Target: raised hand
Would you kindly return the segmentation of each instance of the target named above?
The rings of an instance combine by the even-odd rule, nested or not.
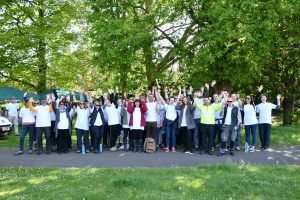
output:
[[[279,93],[276,98],[278,99],[276,100],[280,100],[281,99],[281,95]]]
[[[124,92],[123,93],[124,98],[127,98],[127,94],[128,93]]]
[[[213,80],[211,84],[212,87],[216,84],[216,80]]]
[[[209,84],[207,83],[205,83],[205,87],[208,89],[209,88]]]
[[[119,89],[117,85],[115,89],[116,93],[119,93]]]
[[[261,85],[257,88],[258,92],[261,92],[263,89],[264,88],[263,85]]]

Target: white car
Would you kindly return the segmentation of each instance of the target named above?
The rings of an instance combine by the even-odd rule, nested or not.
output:
[[[3,136],[10,134],[12,129],[12,124],[7,118],[3,117],[0,116],[0,137]]]

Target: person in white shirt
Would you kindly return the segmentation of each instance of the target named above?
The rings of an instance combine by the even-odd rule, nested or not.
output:
[[[71,135],[72,128],[71,127],[71,120],[70,113],[72,108],[71,103],[72,102],[66,101],[68,102],[60,101],[59,100],[59,105],[57,109],[56,104],[54,100],[52,103],[53,110],[55,113],[55,117],[56,119],[54,128],[57,140],[57,153],[59,154],[68,152],[69,145],[68,144],[68,139],[69,135]]]
[[[76,134],[77,138],[77,153],[83,152],[82,151],[82,137],[84,137],[84,144],[86,151],[86,153],[89,153],[89,121],[90,111],[86,106],[86,105],[84,101],[80,101],[79,106],[77,105],[73,107],[75,113],[77,113],[77,117],[75,125]]]
[[[129,124],[133,133],[133,152],[142,152],[143,132],[146,125],[145,117],[144,116],[147,111],[147,107],[145,102],[144,100],[142,101],[138,99],[137,98],[134,102],[134,106],[131,100],[129,100],[127,110],[130,114],[130,120]]]
[[[164,106],[166,115],[166,147],[164,148],[165,152],[169,152],[169,149],[170,147],[172,152],[176,152],[175,146],[176,144],[176,138],[177,120],[177,114],[176,105],[178,101],[179,100],[175,101],[174,97],[170,97],[169,100],[169,104],[166,104],[166,103],[163,98],[159,95],[161,101]],[[172,139],[171,144],[170,142],[170,138]]]
[[[246,102],[243,106],[241,112],[242,110],[243,122],[243,126],[245,130],[246,136],[246,141],[249,146],[250,146],[250,133],[252,136],[252,145],[249,149],[250,152],[254,152],[255,151],[256,141],[256,135],[257,123],[258,123],[256,115],[256,107],[254,104],[253,97],[251,96],[246,96]]]
[[[149,95],[148,93],[148,100],[146,104],[147,108],[147,112],[145,118],[146,116],[146,137],[152,137],[155,141],[156,137],[156,131],[157,125],[156,114],[159,113],[159,109],[156,102],[155,101],[154,95],[150,93]]]
[[[18,117],[19,106],[16,102],[14,97],[12,97],[11,101],[8,105],[7,103],[6,110],[6,115],[8,119],[14,126],[15,134],[18,135],[19,135],[18,126],[19,126]]]
[[[258,123],[259,129],[259,134],[261,142],[261,146],[260,150],[266,150],[269,148],[270,144],[270,134],[272,122],[271,123],[272,115],[272,110],[275,109],[280,109],[280,99],[281,97],[278,93],[277,98],[277,105],[273,104],[274,103],[267,102],[267,97],[264,95],[261,96],[261,102],[258,106],[257,104],[257,109],[256,111],[259,115]]]
[[[120,114],[114,103],[110,103],[112,102],[110,100],[106,99],[104,107],[104,111],[106,112],[108,119],[108,124],[110,131],[110,151],[117,151],[116,143],[117,139],[120,134]]]
[[[51,152],[52,147],[51,146],[50,136],[51,120],[50,113],[53,112],[52,104],[51,103],[51,99],[48,99],[49,106],[47,103],[46,98],[42,98],[41,105],[39,105],[35,107],[32,106],[33,98],[30,98],[30,102],[29,107],[31,111],[36,113],[36,132],[38,143],[38,148],[37,155],[39,155],[42,153],[43,149],[42,136],[44,132],[46,139],[46,150],[47,154],[50,154]]]
[[[18,151],[14,154],[17,155],[23,154],[24,150],[24,141],[27,134],[28,132],[29,134],[29,148],[28,153],[31,154],[33,153],[33,138],[35,121],[35,117],[33,112],[29,110],[29,104],[32,102],[29,102],[29,99],[25,99],[25,107],[21,108],[19,115],[22,120],[22,128],[21,132],[20,139],[19,151]]]

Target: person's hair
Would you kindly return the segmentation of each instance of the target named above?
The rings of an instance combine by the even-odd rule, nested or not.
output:
[[[182,99],[181,109],[182,108],[184,108],[185,104],[184,106],[184,98],[188,99],[187,100],[187,104],[185,105],[189,106],[191,105],[191,102],[190,102],[188,97],[186,96],[185,95]]]
[[[134,103],[134,107],[136,107],[135,103],[138,102],[139,102],[140,108],[141,106],[141,100],[139,99],[135,99]]]
[[[250,97],[250,104],[253,105],[254,105],[254,101],[252,96],[251,95],[247,95],[245,101],[245,105],[246,103],[247,96],[248,97]]]

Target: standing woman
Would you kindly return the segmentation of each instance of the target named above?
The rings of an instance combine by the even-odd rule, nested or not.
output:
[[[55,113],[55,118],[56,118],[54,131],[55,130],[57,141],[57,153],[61,154],[62,153],[67,153],[69,148],[68,143],[68,138],[71,134],[72,129],[71,128],[71,121],[70,112],[72,108],[71,103],[69,102],[60,101],[59,103],[59,107],[57,109],[56,105],[56,101],[52,101],[53,109]]]
[[[280,99],[281,97],[278,93],[277,98],[277,105],[273,104],[274,103],[267,102],[267,97],[264,95],[261,96],[261,102],[257,107],[257,111],[256,111],[259,115],[258,125],[259,127],[259,134],[261,142],[261,147],[260,149],[261,151],[266,150],[269,148],[270,142],[270,134],[272,122],[271,123],[272,114],[272,110],[275,109],[280,109]]]
[[[253,101],[253,97],[251,96],[247,96],[245,105],[243,105],[242,110],[243,122],[243,126],[245,129],[246,137],[246,141],[250,146],[250,133],[252,136],[252,145],[249,150],[250,152],[254,152],[255,151],[256,141],[256,134],[257,124],[258,122],[256,116],[256,107]]]
[[[129,143],[128,141],[128,137],[130,130],[129,122],[130,120],[130,114],[127,110],[128,104],[128,100],[125,100],[124,104],[121,107],[121,112],[122,126],[124,133],[123,140],[124,150],[127,151],[128,151],[128,143],[130,144],[130,142]],[[129,141],[130,141],[131,137],[130,139],[129,137]]]
[[[178,126],[182,131],[184,136],[185,144],[185,148],[184,153],[191,154],[192,154],[191,149],[191,137],[194,127],[195,129],[195,124],[194,120],[193,115],[195,108],[190,102],[188,98],[189,97],[184,96],[182,100],[182,103],[177,103],[176,108],[176,109],[181,111],[179,117],[178,122]]]
[[[143,100],[136,99],[134,102],[134,106],[131,101],[131,99],[128,103],[127,111],[130,113],[130,120],[129,124],[133,133],[133,152],[142,152],[143,132],[146,125],[145,114],[147,111],[147,107],[145,101]]]
[[[85,102],[84,101],[80,101],[79,106],[75,107],[74,105],[74,112],[77,113],[77,117],[75,125],[75,127],[77,138],[77,153],[80,153],[82,148],[82,135],[84,138],[84,144],[86,151],[86,153],[89,153],[90,144],[89,143],[89,121],[90,111],[86,106]]]

